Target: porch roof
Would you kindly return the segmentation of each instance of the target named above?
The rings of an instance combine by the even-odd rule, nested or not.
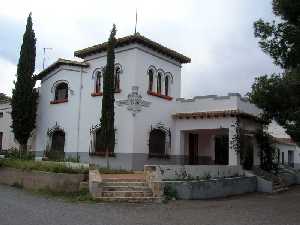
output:
[[[290,138],[281,138],[273,137],[273,139],[274,139],[276,143],[280,144],[293,145],[293,146],[297,144]]]
[[[176,113],[171,116],[176,119],[207,119],[211,118],[228,117],[238,117],[242,118],[251,119],[258,121],[260,121],[261,120],[257,117],[251,114],[245,113],[238,110],[225,110],[221,111],[214,111],[196,112],[192,112]]]

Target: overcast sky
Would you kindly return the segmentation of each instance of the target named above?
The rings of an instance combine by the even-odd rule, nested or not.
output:
[[[22,37],[25,30],[26,18],[31,10],[37,41],[36,73],[42,69],[43,47],[49,47],[53,49],[47,52],[46,65],[50,64],[58,58],[64,58],[73,59],[73,51],[106,41],[113,23],[117,25],[117,38],[134,33],[135,15],[135,10],[138,9],[138,23],[137,30],[143,35],[191,58],[192,63],[183,65],[182,72],[182,97],[188,97],[212,94],[225,95],[230,92],[238,92],[243,95],[248,92],[256,76],[280,71],[278,67],[274,66],[270,57],[264,54],[258,46],[258,40],[253,37],[253,22],[260,18],[267,20],[273,20],[271,5],[271,0],[153,0],[129,0],[125,1],[119,0],[88,0],[82,1],[53,0],[49,1],[31,0],[21,1],[11,0],[0,3],[0,91],[10,95],[16,71],[16,65],[18,60]]]

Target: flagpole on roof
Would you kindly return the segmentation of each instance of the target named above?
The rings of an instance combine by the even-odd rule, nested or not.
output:
[[[135,25],[135,29],[134,34],[136,34],[137,28],[137,10],[136,8],[136,12]]]

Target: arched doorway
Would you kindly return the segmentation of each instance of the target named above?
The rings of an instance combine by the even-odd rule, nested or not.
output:
[[[153,129],[152,131],[151,129],[149,140],[149,156],[152,157],[162,157],[166,155],[166,132],[160,129]]]

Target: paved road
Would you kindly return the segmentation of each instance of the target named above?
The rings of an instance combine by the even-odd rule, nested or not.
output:
[[[100,203],[96,204],[92,203],[71,203],[56,199],[48,199],[44,197],[33,195],[26,191],[6,186],[0,186],[0,225],[7,225],[99,225],[155,225],[165,224],[176,225],[182,225],[189,224],[194,225],[201,224],[216,224],[229,225],[245,224],[250,225],[254,224],[261,225],[273,224],[284,225],[295,225],[300,224],[300,186],[294,187],[287,192],[277,195],[255,194],[251,194],[219,200],[199,201],[176,201],[165,204],[136,204]]]

